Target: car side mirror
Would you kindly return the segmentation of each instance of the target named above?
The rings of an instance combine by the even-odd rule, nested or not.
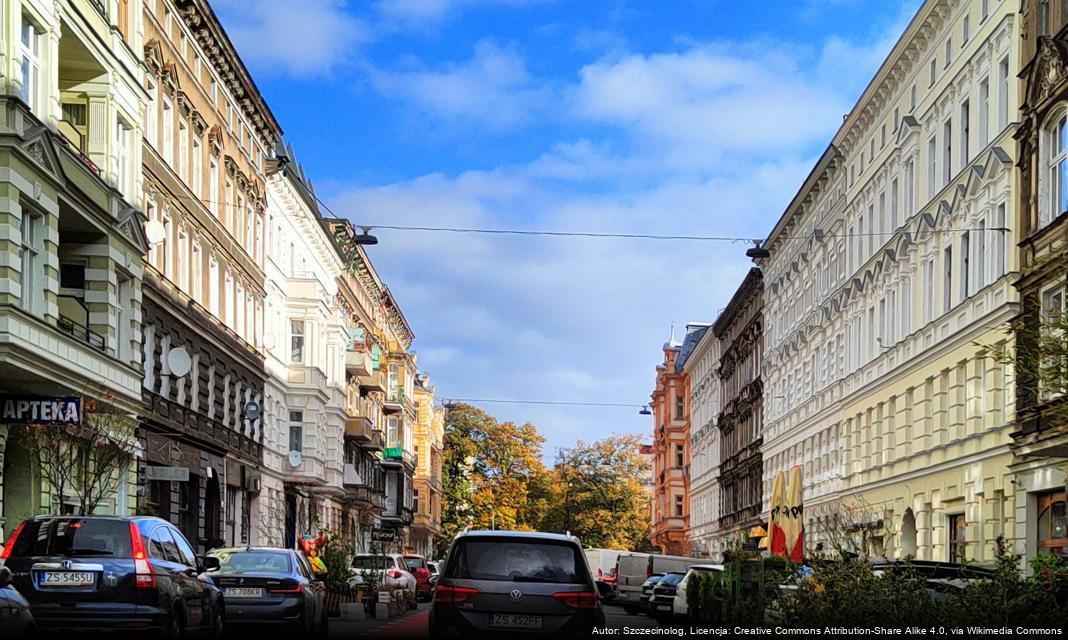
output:
[[[13,575],[9,567],[3,566],[0,569],[0,588],[5,588],[11,585],[13,579]]]
[[[204,556],[200,561],[202,571],[215,571],[219,570],[221,566],[219,558],[212,556]]]

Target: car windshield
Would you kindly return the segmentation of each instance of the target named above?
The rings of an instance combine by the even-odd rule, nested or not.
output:
[[[514,540],[495,539],[491,540],[463,540],[456,551],[456,558],[450,563],[446,578],[570,584],[587,581],[579,578],[582,572],[577,550],[573,545],[540,540]]]
[[[660,574],[655,574],[648,577],[644,583],[644,585],[649,585],[654,584],[662,579],[663,576]]]
[[[130,523],[122,520],[83,518],[57,518],[45,521],[27,521],[12,550],[12,557],[39,556],[66,556],[70,557],[111,556],[122,558],[132,558]]]
[[[681,581],[685,574],[672,573],[665,576],[659,581],[658,586],[671,586],[678,585]]]
[[[413,556],[405,556],[404,560],[409,569],[414,570],[426,568],[425,562],[422,558]]]
[[[289,574],[293,572],[292,561],[289,553],[280,551],[271,551],[250,550],[246,551],[215,551],[211,555],[218,558],[220,562],[219,572],[236,574],[253,573],[270,573]]]

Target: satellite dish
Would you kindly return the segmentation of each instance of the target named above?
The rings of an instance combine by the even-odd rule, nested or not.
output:
[[[300,451],[294,450],[289,452],[288,457],[288,461],[290,466],[294,468],[299,467],[302,462],[302,455]]]
[[[148,220],[143,227],[148,241],[150,245],[158,245],[163,243],[166,238],[166,230],[163,224],[157,220]]]
[[[168,351],[167,358],[168,367],[171,374],[177,377],[183,377],[188,374],[191,368],[191,360],[187,350],[183,347],[178,347]]]
[[[272,333],[265,333],[262,339],[263,347],[268,350],[273,350],[276,346],[276,340]]]

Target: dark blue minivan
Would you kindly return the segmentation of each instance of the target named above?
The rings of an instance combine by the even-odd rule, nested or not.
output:
[[[198,558],[182,533],[167,521],[153,517],[66,516],[37,516],[18,525],[0,555],[0,559],[13,573],[13,584],[29,602],[38,629],[44,632],[69,630],[154,632],[163,637],[180,638],[193,631],[221,635],[224,613],[221,592],[203,572],[219,566],[216,558]]]

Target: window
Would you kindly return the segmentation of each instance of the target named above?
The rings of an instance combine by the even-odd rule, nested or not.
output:
[[[675,495],[675,517],[683,517],[684,513],[684,499],[682,495]]]
[[[942,187],[948,184],[952,175],[952,122],[948,118],[943,125],[943,148]]]
[[[125,41],[129,41],[129,36],[130,26],[129,22],[130,14],[129,0],[118,0],[117,26]]]
[[[974,254],[975,258],[973,267],[974,271],[974,285],[976,290],[982,289],[987,284],[987,259],[986,250],[987,246],[986,237],[986,223],[985,219],[980,219],[977,224],[976,245]]]
[[[922,318],[924,325],[933,319],[934,281],[934,269],[935,271],[934,258],[927,261],[923,269],[923,289],[922,314]]]
[[[209,209],[217,218],[220,214],[219,176],[218,163],[215,157],[211,156],[209,160]]]
[[[1062,213],[1068,209],[1068,125],[1068,116],[1062,115],[1048,133],[1046,137],[1048,152],[1047,174],[1048,186],[1046,190],[1048,196],[1046,207],[1039,207],[1039,228],[1045,227]]]
[[[28,207],[23,207],[21,217],[19,221],[21,241],[19,250],[21,270],[20,276],[21,294],[21,306],[28,311],[33,310],[41,296],[37,290],[37,264],[39,249],[40,228],[43,222],[43,216],[35,214]]]
[[[969,40],[970,38],[970,23],[969,16],[964,16],[962,24],[962,49]]]
[[[305,332],[305,324],[304,320],[295,320],[290,320],[290,337],[291,353],[290,362],[297,364],[304,362]]]
[[[917,105],[917,99],[916,86],[912,85],[910,92],[910,112],[915,110]]]
[[[914,209],[914,205],[916,196],[916,189],[915,162],[911,159],[905,164],[905,190],[904,219],[907,220],[911,215]]]
[[[936,181],[937,175],[937,140],[933,135],[928,142],[928,160],[927,183],[927,196],[930,200],[937,191]]]
[[[207,304],[209,311],[217,317],[220,312],[220,292],[219,265],[217,260],[213,254],[209,259],[208,280],[208,300]]]
[[[981,20],[985,20],[989,14],[989,0],[981,0]]]
[[[684,466],[684,446],[680,444],[675,444],[675,454],[676,462],[675,466],[680,468]]]
[[[989,101],[990,95],[989,78],[985,78],[980,82],[979,91],[979,120],[978,124],[979,128],[978,136],[979,148],[985,148],[989,142]]]
[[[1050,8],[1048,0],[1039,0],[1037,10],[1037,28],[1039,36],[1046,36],[1050,35]]]
[[[175,254],[176,262],[174,269],[176,276],[175,282],[183,292],[189,292],[189,287],[190,263],[189,258],[190,242],[189,235],[184,230],[180,229],[178,233],[177,250]]]
[[[413,493],[413,511],[417,513],[421,512],[420,511],[419,506],[419,490],[414,488]]]
[[[1009,92],[1010,86],[1009,64],[1008,57],[1004,57],[1001,61],[998,66],[999,93],[998,100],[998,131],[1003,131],[1008,124]]]
[[[145,113],[145,134],[149,142],[154,147],[158,149],[159,132],[158,129],[158,112],[159,108],[158,101],[158,87],[153,83],[149,82],[148,87],[149,98]]]
[[[1037,540],[1038,552],[1063,556],[1068,554],[1068,517],[1066,517],[1066,495],[1064,491],[1055,491],[1037,495]]]
[[[123,123],[121,119],[117,119],[115,126],[115,151],[116,173],[116,185],[120,192],[124,194],[130,194],[132,191],[130,183],[130,148],[129,141],[130,137],[129,128]]]
[[[899,214],[899,206],[898,181],[896,178],[891,182],[890,211],[890,230],[895,232],[900,225]]]
[[[965,539],[966,523],[964,514],[952,514],[948,516],[948,556],[947,560],[953,562],[958,562],[965,559],[966,537]]]
[[[191,294],[192,298],[198,302],[203,302],[203,257],[200,245],[197,241],[192,244],[191,257],[191,263],[192,279]]]
[[[20,97],[30,108],[40,116],[42,107],[41,100],[41,51],[43,38],[39,29],[26,14],[22,14],[22,19],[20,39],[18,47],[21,80]]]
[[[934,85],[936,78],[936,68],[937,62],[936,58],[933,58],[930,63],[929,70],[929,87]]]
[[[1008,232],[1005,227],[1006,215],[1006,205],[1000,202],[995,211],[995,218],[992,225],[992,230],[995,234],[994,239],[993,255],[994,259],[994,280],[1004,275],[1006,266],[1006,237]]]
[[[172,105],[168,99],[164,98],[163,105],[163,123],[162,138],[160,143],[163,159],[169,164],[173,162],[174,134],[174,110]]]
[[[187,184],[191,183],[189,176],[189,128],[185,120],[183,119],[179,121],[178,142],[178,161],[177,172],[179,176],[186,180]]]
[[[303,415],[302,411],[289,410],[289,450],[303,452]]]
[[[952,307],[952,273],[953,269],[952,262],[952,247],[947,247],[944,249],[943,264],[944,269],[943,292],[943,313],[948,312]]]
[[[684,415],[684,399],[681,395],[677,395],[675,401],[675,415],[676,419],[683,419]]]
[[[960,276],[962,280],[960,287],[959,299],[965,300],[970,294],[970,232],[966,231],[962,233],[960,251],[961,267]]]
[[[190,183],[193,194],[199,198],[202,192],[202,184],[203,180],[202,167],[202,152],[201,143],[198,138],[193,137],[191,148],[191,170]]]
[[[968,100],[964,100],[961,106],[960,113],[960,167],[965,168],[970,160],[970,147],[969,143],[970,129],[970,104]]]
[[[134,284],[132,276],[126,273],[118,272],[117,277],[117,298],[118,302],[116,324],[116,356],[123,361],[129,361],[131,357],[131,327]]]
[[[950,36],[945,42],[945,56],[944,67],[948,68],[952,61],[952,39]]]

